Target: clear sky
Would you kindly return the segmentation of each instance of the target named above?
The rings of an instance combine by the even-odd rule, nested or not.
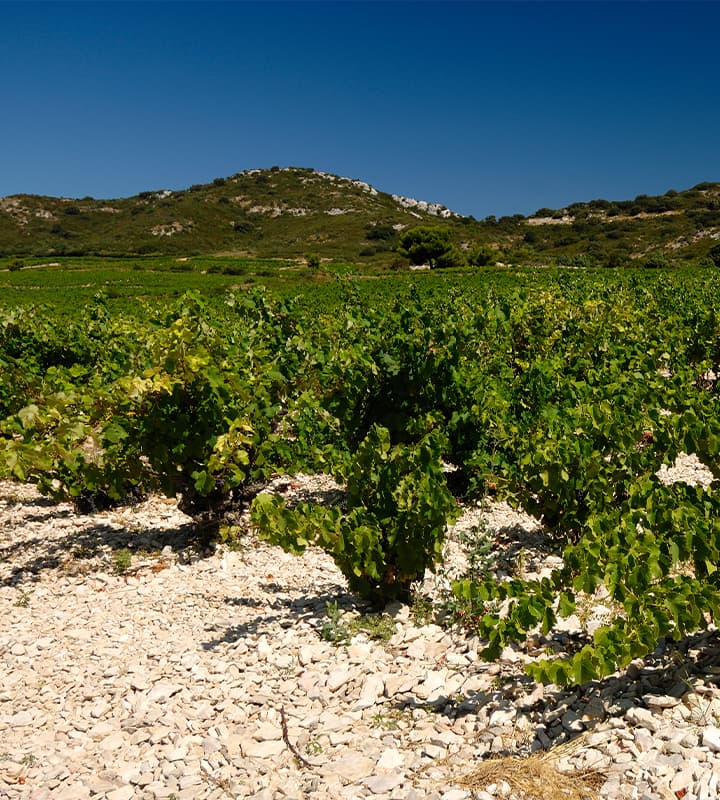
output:
[[[601,197],[615,200],[688,188],[701,181],[720,181],[720,2],[272,2],[0,2],[0,196],[21,193],[112,198],[160,188],[177,189],[255,167],[305,166],[367,181],[382,190],[437,202],[474,217],[522,213]]]

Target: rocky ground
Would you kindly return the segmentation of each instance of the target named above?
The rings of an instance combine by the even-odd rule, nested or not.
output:
[[[522,664],[537,656],[531,645],[506,651],[496,664],[479,661],[480,642],[456,629],[445,630],[405,606],[391,607],[383,618],[367,619],[328,556],[312,550],[299,559],[248,538],[239,550],[221,546],[209,554],[195,551],[188,522],[170,501],[155,498],[134,507],[87,516],[77,515],[69,505],[52,505],[28,487],[0,483],[0,797],[63,800],[285,798],[397,800],[584,797],[705,800],[719,796],[720,765],[720,639],[713,631],[664,649],[610,678],[568,691],[535,685],[523,675]],[[460,568],[463,533],[479,522],[505,554],[497,569],[521,568],[528,576],[553,567],[553,557],[536,525],[504,506],[469,509],[454,531],[448,570]],[[282,481],[285,493],[332,488],[315,478]],[[449,576],[443,574],[427,579],[424,590],[437,600]],[[570,618],[554,635],[559,643],[572,641],[579,620]],[[586,624],[613,612],[599,600],[587,613]],[[703,466],[687,463],[698,480]]]

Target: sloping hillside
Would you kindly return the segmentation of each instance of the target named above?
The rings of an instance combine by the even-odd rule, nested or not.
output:
[[[524,221],[523,243],[537,252],[553,255],[571,262],[576,259],[611,265],[631,261],[644,261],[660,266],[664,260],[677,261],[703,257],[720,242],[720,183],[702,183],[681,193],[671,190],[660,196],[640,195],[633,200],[615,202],[602,200],[573,204],[562,210],[542,209]]]
[[[109,200],[57,198],[21,195],[0,199],[0,250],[6,254],[33,254],[206,253],[231,252],[262,256],[287,256],[318,252],[325,256],[356,259],[393,251],[399,230],[417,224],[443,222],[457,227],[463,219],[442,206],[386,194],[363,182],[306,169],[294,168],[251,170],[179,191],[148,191],[126,199]]]
[[[250,170],[180,191],[146,191],[129,198],[109,200],[57,198],[27,195],[0,198],[0,255],[13,256],[164,254],[234,254],[261,257],[301,257],[314,252],[322,257],[392,264],[401,230],[417,225],[441,225],[448,228],[455,243],[464,251],[476,244],[491,245],[500,259],[517,263],[566,264],[572,266],[677,265],[700,262],[720,243],[720,183],[704,183],[683,192],[670,191],[660,197],[642,195],[627,201],[598,200],[573,204],[563,209],[541,209],[531,216],[487,217],[481,221],[453,213],[444,206],[384,193],[362,181],[297,167]]]

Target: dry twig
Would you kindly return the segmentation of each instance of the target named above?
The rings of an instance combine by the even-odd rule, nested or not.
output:
[[[292,743],[289,738],[287,723],[284,706],[282,706],[280,710],[281,715],[282,735],[284,742],[292,754],[301,766],[311,768],[313,765],[303,757]]]

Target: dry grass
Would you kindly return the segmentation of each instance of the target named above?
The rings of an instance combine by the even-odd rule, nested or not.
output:
[[[484,761],[473,771],[457,779],[458,784],[470,789],[485,790],[489,785],[504,782],[509,785],[511,793],[522,800],[599,800],[598,790],[605,780],[604,776],[598,771],[592,770],[575,771],[570,774],[559,771],[557,760],[580,748],[584,737],[582,736],[570,742],[546,752],[534,754],[526,758],[505,757]]]

